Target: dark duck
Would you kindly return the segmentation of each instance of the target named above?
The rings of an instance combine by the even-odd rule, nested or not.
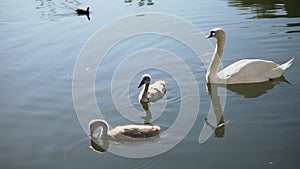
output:
[[[86,15],[90,21],[89,13],[90,14],[89,8],[88,6],[86,10],[82,9],[78,9],[80,8],[76,9],[77,14],[80,15]]]

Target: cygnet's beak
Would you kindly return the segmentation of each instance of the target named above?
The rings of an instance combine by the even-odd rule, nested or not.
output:
[[[209,35],[205,36],[206,39],[213,37],[213,34],[211,32]]]
[[[144,81],[143,79],[138,86],[138,88],[139,88],[146,83]]]

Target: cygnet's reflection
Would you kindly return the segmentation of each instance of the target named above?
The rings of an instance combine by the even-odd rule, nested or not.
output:
[[[90,147],[93,151],[97,152],[102,153],[106,152],[109,148],[110,143],[111,141],[107,139],[99,138],[91,138],[90,141]],[[159,138],[159,134],[158,136],[149,137],[149,138],[142,140],[137,141],[133,140],[130,142],[118,142],[118,144],[111,143],[118,146],[125,146],[131,144],[129,145],[136,144],[146,144],[157,143],[157,138]]]
[[[109,141],[107,139],[103,139],[97,140],[93,138],[90,139],[91,143],[91,147],[94,151],[99,152],[106,152],[108,149],[109,145]]]
[[[150,124],[152,118],[152,114],[149,108],[149,107],[148,103],[142,102],[141,104],[146,114],[146,116],[142,117],[144,120],[144,124]]]

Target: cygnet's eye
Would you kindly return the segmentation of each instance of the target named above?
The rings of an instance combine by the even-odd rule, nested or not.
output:
[[[213,36],[215,36],[216,31],[215,33],[215,31],[211,31],[210,34]]]
[[[148,77],[144,77],[143,80],[146,81],[150,81],[150,78]]]

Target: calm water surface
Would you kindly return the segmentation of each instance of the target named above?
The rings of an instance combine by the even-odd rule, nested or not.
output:
[[[300,23],[299,2],[292,0],[253,1],[235,0],[169,1],[105,1],[31,0],[26,3],[12,0],[0,2],[1,11],[0,20],[0,75],[1,79],[0,96],[0,150],[0,162],[1,168],[117,168],[295,168],[299,165],[300,143],[300,98],[300,61]],[[205,69],[202,63],[194,63],[189,57],[195,57],[191,52],[180,48],[180,42],[155,36],[144,37],[140,36],[122,42],[111,51],[103,61],[104,74],[96,73],[96,96],[100,105],[105,111],[104,115],[112,126],[131,123],[116,112],[111,101],[110,86],[111,75],[123,56],[145,48],[164,48],[185,56],[188,63],[194,68],[193,72],[197,75],[201,100],[200,108],[195,124],[184,140],[171,150],[155,157],[140,159],[124,158],[107,152],[99,154],[90,148],[90,141],[81,127],[75,112],[72,97],[72,82],[74,67],[81,49],[90,36],[100,28],[118,18],[128,15],[134,15],[147,12],[162,12],[178,16],[187,20],[205,33],[214,27],[223,27],[228,35],[222,62],[224,66],[243,58],[261,58],[283,63],[293,57],[295,58],[294,65],[286,72],[285,77],[290,83],[276,82],[247,86],[228,86],[226,104],[223,105],[223,118],[229,122],[219,137],[212,135],[203,145],[198,142],[200,132],[204,124],[204,119],[208,113],[211,100],[205,88]],[[155,80],[160,76],[169,82],[166,100],[168,104],[164,113],[153,122],[165,129],[173,123],[177,115],[178,105],[181,99],[176,91],[178,87],[170,76],[156,70],[150,70]],[[135,99],[138,94],[134,87],[138,82],[141,71],[134,79],[130,88],[130,100],[137,109],[141,109]],[[90,6],[92,11],[90,16],[91,20],[84,16],[77,16],[73,9]]]

